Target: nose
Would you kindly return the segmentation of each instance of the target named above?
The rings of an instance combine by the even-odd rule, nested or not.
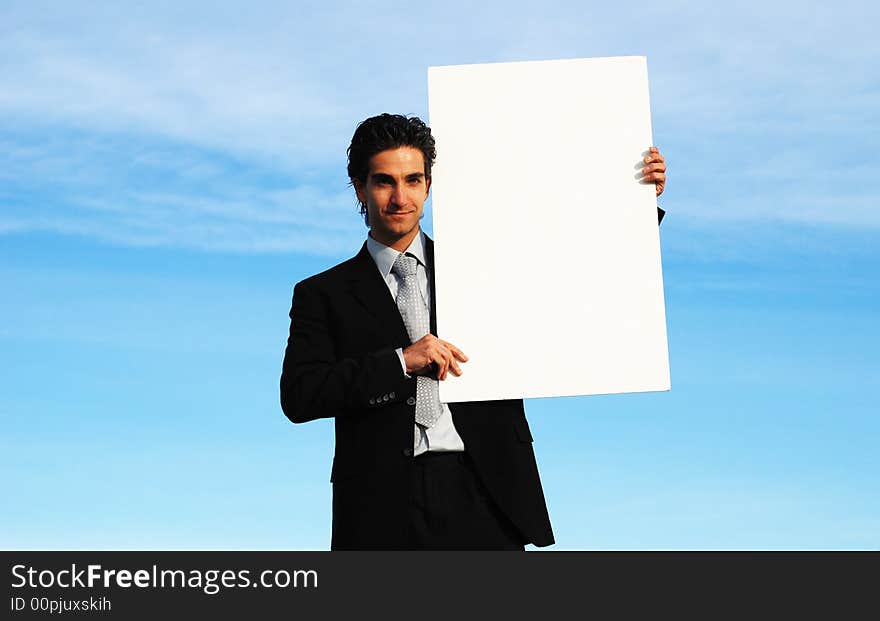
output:
[[[397,185],[394,190],[391,197],[392,203],[398,206],[402,207],[406,205],[407,201],[407,197],[405,192],[405,188],[401,185]]]

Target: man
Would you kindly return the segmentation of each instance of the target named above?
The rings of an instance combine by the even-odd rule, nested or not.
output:
[[[477,549],[522,550],[527,542],[546,547],[554,542],[522,400],[440,404],[436,382],[461,373],[468,356],[452,344],[436,337],[433,290],[433,242],[421,232],[419,223],[431,183],[431,169],[436,153],[430,130],[419,118],[385,114],[365,120],[356,130],[349,148],[348,172],[369,229],[368,239],[355,257],[295,285],[290,330],[281,379],[281,403],[284,412],[294,424],[324,417],[335,417],[336,446],[331,475],[333,486],[332,549]],[[643,182],[656,183],[658,196],[662,191],[667,167],[654,147],[645,158]]]

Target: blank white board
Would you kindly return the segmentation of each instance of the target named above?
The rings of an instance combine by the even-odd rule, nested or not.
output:
[[[428,70],[430,123],[438,147],[432,182],[437,324],[439,337],[460,347],[469,357],[462,376],[440,382],[441,401],[448,402],[669,390],[670,384],[659,236],[654,185],[639,182],[642,160],[652,142],[647,66],[644,56],[432,67]]]

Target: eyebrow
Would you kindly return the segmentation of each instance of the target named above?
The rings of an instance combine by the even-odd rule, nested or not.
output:
[[[379,181],[393,181],[393,177],[387,173],[377,172],[370,175],[374,180]],[[424,172],[413,172],[405,175],[405,179],[409,180],[418,179],[420,180],[425,178]]]

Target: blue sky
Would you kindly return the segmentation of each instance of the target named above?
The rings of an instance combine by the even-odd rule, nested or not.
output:
[[[0,356],[0,473],[5,499],[0,519],[0,546],[7,548],[325,549],[329,544],[331,421],[292,426],[279,410],[277,388],[293,283],[354,254],[366,234],[345,177],[345,149],[357,121],[384,110],[427,116],[426,70],[429,65],[637,54],[648,56],[655,140],[671,163],[662,240],[673,389],[670,393],[536,400],[526,406],[559,549],[875,549],[880,547],[879,440],[880,211],[872,160],[880,143],[880,46],[875,35],[880,12],[875,3],[628,3],[618,8],[592,2],[417,3],[57,3],[5,2],[0,12]]]

